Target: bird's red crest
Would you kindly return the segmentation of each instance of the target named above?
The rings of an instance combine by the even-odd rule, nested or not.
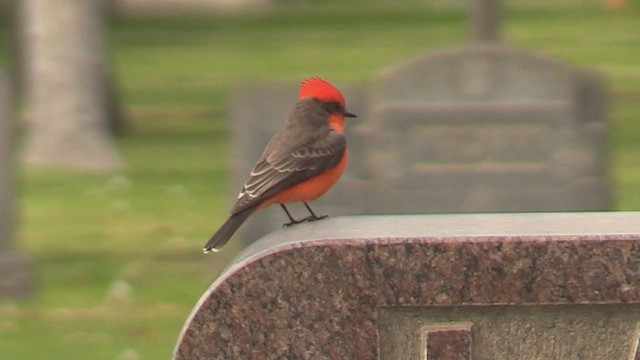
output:
[[[339,102],[345,107],[345,101],[343,96],[340,91],[328,82],[317,77],[313,77],[303,81],[300,86],[299,99],[316,98],[323,102],[330,102],[335,101]]]

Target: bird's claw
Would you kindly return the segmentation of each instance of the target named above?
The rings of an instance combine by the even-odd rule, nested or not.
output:
[[[328,215],[324,215],[318,216],[310,215],[302,219],[293,219],[289,222],[282,225],[283,227],[284,228],[304,222],[311,222],[320,220],[324,219],[328,217]]]
[[[324,219],[328,217],[328,215],[324,215],[318,216],[310,215],[303,219],[303,221],[310,222],[316,221]]]
[[[308,221],[307,218],[303,218],[305,219],[292,219],[290,222],[283,224],[283,228],[290,227],[290,226],[298,224],[303,222]]]

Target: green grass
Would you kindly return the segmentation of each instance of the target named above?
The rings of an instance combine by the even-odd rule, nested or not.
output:
[[[22,168],[19,174],[22,217],[18,235],[19,247],[36,259],[37,294],[26,302],[0,301],[0,355],[4,359],[123,359],[138,353],[140,359],[168,359],[185,318],[204,290],[234,254],[234,249],[212,256],[201,256],[203,242],[223,219],[228,209],[229,128],[225,110],[231,90],[248,81],[296,81],[314,74],[338,82],[372,82],[378,69],[445,46],[455,46],[467,42],[466,13],[460,3],[426,8],[421,1],[406,1],[407,7],[393,6],[398,2],[376,1],[361,9],[362,1],[333,1],[310,1],[307,7],[274,10],[267,13],[211,18],[132,17],[110,21],[110,37],[113,61],[132,131],[117,142],[130,168],[121,174],[97,175]],[[610,81],[611,166],[616,209],[640,211],[640,11],[603,12],[596,1],[584,2],[565,0],[553,6],[521,0],[507,10],[504,38],[514,46],[538,50],[570,63],[602,70]],[[1,41],[0,51],[7,50],[6,41]]]

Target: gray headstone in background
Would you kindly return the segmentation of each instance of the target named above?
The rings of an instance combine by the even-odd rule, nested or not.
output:
[[[365,213],[417,213],[602,210],[609,208],[605,153],[604,94],[602,81],[597,74],[575,69],[537,54],[509,49],[501,46],[484,44],[444,51],[389,68],[382,73],[372,92],[371,107],[366,116],[368,144],[376,144],[367,148],[367,172],[372,175],[372,196],[366,197]]]
[[[252,84],[239,88],[232,96],[230,112],[233,131],[233,173],[230,193],[235,195],[229,198],[230,205],[236,200],[235,196],[241,189],[250,171],[273,135],[283,124],[297,100],[299,84],[289,83],[275,84]],[[348,169],[337,185],[321,198],[311,204],[312,208],[319,214],[337,215],[358,213],[362,211],[362,191],[350,191],[354,189],[361,189],[365,186],[359,176],[363,171],[357,167],[364,165],[364,154],[359,150],[350,150],[350,159]],[[257,212],[239,229],[238,236],[244,244],[248,244],[270,232],[279,228],[288,220],[283,211],[276,205],[268,209]],[[348,110],[360,115],[365,111],[365,93],[362,87],[335,84],[345,96]],[[346,130],[349,149],[358,148],[357,128],[361,118],[349,119]],[[293,205],[289,207],[297,218],[309,215],[303,206]]]
[[[12,239],[14,232],[16,220],[14,194],[12,143],[13,125],[11,116],[12,110],[8,92],[8,82],[4,73],[0,72],[0,297],[24,297],[29,294],[31,287],[29,272],[30,262],[26,256],[12,248]]]

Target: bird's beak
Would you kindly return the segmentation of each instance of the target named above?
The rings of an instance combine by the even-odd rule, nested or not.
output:
[[[356,118],[357,116],[357,115],[347,111],[345,111],[344,116],[347,117]]]

